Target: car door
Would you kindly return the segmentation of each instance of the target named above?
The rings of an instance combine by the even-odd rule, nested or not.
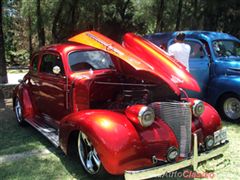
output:
[[[59,121],[68,113],[68,111],[66,107],[66,80],[65,73],[62,61],[60,55],[54,52],[44,52],[41,57],[41,60],[39,72],[39,84],[38,105],[37,105],[41,115],[42,119],[48,124],[56,128],[58,128]],[[56,66],[60,67],[61,71],[60,74],[54,74],[53,69]]]
[[[35,108],[35,118],[37,118],[36,116],[39,116],[38,108],[37,108],[36,104],[38,101],[39,100],[38,96],[39,92],[38,90],[39,86],[39,80],[38,73],[39,67],[39,63],[40,57],[39,59],[39,54],[34,54],[34,56],[33,56],[29,70],[29,79],[28,83],[31,94],[31,99],[32,103]]]
[[[201,41],[194,39],[186,39],[185,42],[191,46],[191,50],[189,60],[189,66],[190,72],[195,78],[198,82],[201,89],[201,91],[200,93],[194,92],[189,91],[189,96],[193,97],[197,97],[201,99],[205,99],[203,98],[207,96],[206,95],[208,86],[209,78],[209,70],[210,60],[209,56],[208,56],[203,44]]]
[[[200,93],[192,91],[187,91],[189,96],[192,97],[196,97],[201,99],[205,99],[203,98],[206,97],[207,87],[208,87],[209,75],[209,70],[210,60],[209,58],[202,42],[196,39],[186,38],[185,41],[185,43],[190,45],[191,48],[189,60],[189,68],[190,72],[197,81],[201,89],[201,91]],[[172,44],[174,42],[173,39],[169,41],[168,46]]]

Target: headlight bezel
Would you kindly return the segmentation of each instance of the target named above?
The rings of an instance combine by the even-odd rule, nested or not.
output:
[[[200,117],[203,113],[205,109],[205,107],[203,101],[199,100],[195,100],[193,105],[192,108],[192,112],[195,117]]]
[[[150,107],[146,106],[143,106],[140,110],[138,114],[138,117],[139,123],[142,125],[140,126],[147,127],[151,126],[155,119],[155,114],[154,110]]]

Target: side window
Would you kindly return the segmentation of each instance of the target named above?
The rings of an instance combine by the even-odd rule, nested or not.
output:
[[[43,54],[42,61],[40,67],[40,72],[48,73],[50,74],[54,74],[53,71],[53,67],[55,66],[59,66],[61,70],[60,74],[63,75],[64,75],[64,70],[62,61],[60,57],[60,56],[52,54],[45,54],[44,56]]]
[[[197,42],[191,41],[185,41],[186,43],[190,45],[191,49],[190,56],[190,58],[203,58],[205,55],[205,53],[201,44]]]
[[[32,68],[33,72],[37,72],[38,68],[39,56],[40,55],[37,55],[33,57],[32,64]]]

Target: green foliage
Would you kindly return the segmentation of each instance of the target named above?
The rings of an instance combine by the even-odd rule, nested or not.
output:
[[[41,9],[43,22],[43,26],[46,38],[46,44],[65,41],[69,37],[80,32],[88,30],[96,30],[118,41],[121,41],[121,36],[127,32],[134,32],[142,35],[148,33],[152,33],[160,31],[175,31],[177,19],[179,20],[179,30],[191,29],[200,30],[223,31],[234,35],[240,37],[240,25],[239,21],[240,13],[239,9],[240,5],[240,1],[236,0],[231,0],[227,1],[221,0],[183,0],[181,15],[177,15],[179,0],[150,0],[146,1],[138,0],[59,0],[41,0]],[[36,0],[4,0],[4,12],[3,23],[5,43],[6,58],[9,65],[19,64],[28,64],[29,54],[32,50],[36,50],[38,46],[37,30],[36,4]]]

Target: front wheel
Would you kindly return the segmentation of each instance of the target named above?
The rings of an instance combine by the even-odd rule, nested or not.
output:
[[[22,107],[20,102],[18,98],[15,99],[15,104],[14,108],[16,117],[18,124],[22,126],[26,124],[25,123],[22,111]]]
[[[107,173],[102,164],[94,147],[89,139],[83,132],[79,132],[78,139],[78,151],[81,163],[86,172],[90,175],[99,177],[103,177],[107,175]]]
[[[224,95],[220,100],[219,106],[218,108],[221,115],[223,119],[228,120],[234,122],[240,121],[240,98],[237,96],[233,94],[226,94],[228,95]]]

